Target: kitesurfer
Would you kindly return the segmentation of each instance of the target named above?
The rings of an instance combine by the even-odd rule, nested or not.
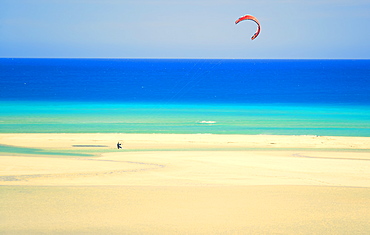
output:
[[[117,145],[117,149],[122,149],[121,143],[118,142]]]

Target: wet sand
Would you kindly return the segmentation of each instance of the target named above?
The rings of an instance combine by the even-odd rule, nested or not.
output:
[[[42,233],[71,234],[233,234],[369,234],[370,227],[370,138],[360,137],[280,136],[209,135],[121,134],[0,134],[0,145],[39,149],[31,155],[16,150],[0,153],[0,234],[38,234]],[[123,150],[116,149],[117,140],[122,142]]]

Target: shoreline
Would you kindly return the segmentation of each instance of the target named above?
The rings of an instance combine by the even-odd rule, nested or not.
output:
[[[153,185],[157,186],[176,185],[275,185],[317,185],[370,187],[370,137],[298,136],[250,135],[158,134],[0,134],[0,152],[0,164],[3,168],[0,172],[0,182],[4,185],[136,185]],[[122,144],[123,149],[116,149],[117,141]],[[368,167],[369,171],[360,170]]]
[[[38,149],[40,153],[45,150],[62,151],[71,151],[75,150],[97,152],[102,152],[117,151],[116,146],[117,142],[121,142],[123,147],[122,151],[166,151],[171,150],[176,151],[215,150],[236,150],[240,151],[255,150],[297,150],[301,149],[305,150],[309,150],[358,151],[370,151],[370,137],[334,136],[300,135],[251,135],[229,134],[159,134],[155,133],[151,134],[113,133],[0,133],[0,146],[4,146],[10,148],[26,148],[22,153],[27,154],[27,148],[33,148]]]

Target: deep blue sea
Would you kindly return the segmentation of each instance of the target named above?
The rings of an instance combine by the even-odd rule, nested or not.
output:
[[[0,133],[133,133],[202,133],[225,134],[269,134],[314,135],[370,136],[370,60],[209,60],[187,59],[12,59],[0,58]]]

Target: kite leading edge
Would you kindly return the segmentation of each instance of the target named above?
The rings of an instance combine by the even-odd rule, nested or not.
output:
[[[235,24],[237,24],[242,21],[247,20],[251,20],[255,22],[258,26],[257,30],[251,38],[251,40],[253,40],[259,35],[260,31],[260,24],[258,20],[254,16],[250,15],[245,15],[241,17],[235,21]]]

